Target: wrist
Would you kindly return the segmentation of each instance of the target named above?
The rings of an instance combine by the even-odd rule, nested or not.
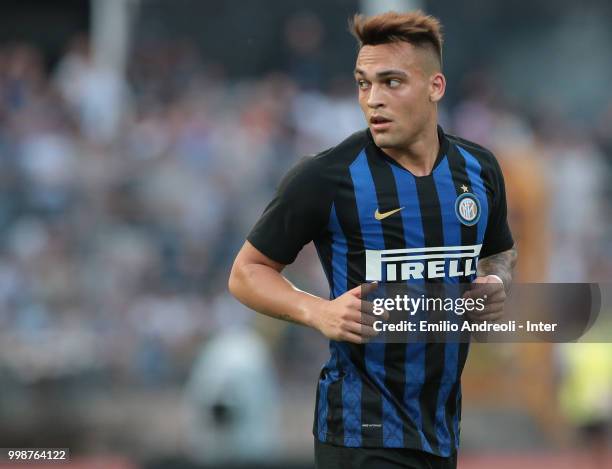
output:
[[[299,307],[301,310],[304,323],[307,326],[318,330],[319,318],[326,305],[330,301],[313,295],[307,294],[300,303]]]

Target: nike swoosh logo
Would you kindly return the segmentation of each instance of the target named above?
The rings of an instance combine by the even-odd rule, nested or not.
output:
[[[404,207],[402,207],[386,212],[382,213],[381,214],[377,208],[374,215],[374,216],[376,220],[382,220],[404,209]]]

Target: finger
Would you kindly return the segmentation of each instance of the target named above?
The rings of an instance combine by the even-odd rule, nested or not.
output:
[[[474,288],[500,289],[504,289],[504,284],[496,281],[492,281],[486,278],[479,277],[469,285]]]
[[[345,321],[346,322],[353,322],[358,323],[361,321],[361,317],[366,313],[362,313],[358,310],[350,309],[345,312],[345,313],[341,315],[341,320]]]
[[[475,281],[469,285],[468,284],[467,290],[464,292],[463,297],[475,298],[481,296],[488,291],[488,285],[485,283]]]
[[[371,327],[362,325],[361,328],[361,334],[360,334],[362,337],[373,338],[379,335],[380,332]]]
[[[360,305],[360,310],[362,313],[373,314],[374,306],[372,302],[361,300]]]
[[[364,297],[370,294],[371,293],[375,292],[378,287],[378,282],[369,282],[371,283],[363,284],[362,287],[362,297]]]
[[[481,298],[486,300],[488,303],[492,300],[505,299],[506,295],[504,289],[497,284],[480,284],[480,285],[473,287],[462,295],[463,298],[477,299]]]
[[[490,306],[503,306],[505,303],[505,298],[503,297],[494,297],[492,298],[487,298],[485,302],[485,309]]]
[[[376,316],[372,315],[362,314],[360,319],[360,323],[366,325],[371,326],[378,321],[386,321],[386,319],[382,316]],[[387,311],[385,313],[388,315]]]
[[[486,301],[485,304],[484,311],[486,312],[490,311],[494,309],[503,309],[504,305],[505,305],[505,301],[501,299],[494,299],[496,300]]]
[[[370,339],[375,337],[379,335],[379,332],[372,328],[372,327],[361,325],[359,335]]]
[[[500,302],[496,303],[486,304],[484,308],[483,309],[478,311],[478,310],[471,311],[471,312],[474,316],[479,317],[498,312],[503,311],[504,307],[503,309],[504,304]]]
[[[347,342],[349,342],[357,344],[362,344],[367,343],[368,339],[357,334],[350,332],[344,332],[339,338],[339,340]]]
[[[378,317],[366,314],[362,314],[360,318],[360,323],[364,325],[371,326],[375,323],[375,322],[381,320]]]
[[[363,337],[373,337],[378,336],[379,332],[374,330],[373,327],[361,324],[362,323],[351,323],[347,325],[348,332],[354,333]]]
[[[366,302],[373,306],[372,307],[372,308],[364,309],[362,308],[361,310],[363,314],[369,314],[378,319],[384,319],[385,321],[389,320],[389,311],[383,308],[382,307],[382,312],[380,312],[380,308],[375,314],[374,309],[374,304],[372,303]],[[362,304],[364,303],[363,301]]]
[[[470,297],[475,298],[482,298],[492,296],[496,291],[490,284],[486,284],[481,283],[473,286],[469,291]]]
[[[358,298],[362,298],[375,291],[378,286],[378,282],[370,282],[372,283],[361,284],[347,292]]]
[[[485,307],[495,304],[495,305],[504,304],[506,299],[505,295],[495,294],[490,296],[486,295],[482,297],[481,298]],[[478,299],[473,300],[478,302]]]
[[[489,297],[505,297],[506,295],[505,291],[503,288],[496,286],[491,287],[493,288],[488,288],[485,290],[483,290],[483,294],[484,293]]]
[[[479,296],[482,289],[486,287],[486,282],[483,277],[477,277],[472,283],[468,284],[466,289],[462,296],[464,298],[475,298]]]
[[[503,284],[499,283],[495,283],[493,282],[487,284],[485,290],[488,295],[498,295],[505,294],[505,290]]]
[[[477,320],[480,321],[495,322],[503,318],[503,312],[498,312],[496,313],[492,313],[481,317]]]
[[[469,318],[478,321],[488,321],[495,320],[499,319],[503,317],[503,309],[499,307],[499,309],[484,311],[476,315],[470,315]]]
[[[346,292],[354,297],[361,298],[361,285],[359,285],[348,291]]]
[[[472,282],[472,284],[484,284],[488,283],[488,279],[486,277],[482,277],[478,276]]]
[[[350,318],[355,318],[359,317],[363,315],[373,315],[374,305],[370,302],[360,300],[354,297],[352,301],[347,305],[346,305],[350,312]]]
[[[383,310],[383,312],[379,314],[374,314],[374,304],[371,302],[363,300],[359,300],[355,299],[356,301],[351,303],[351,307],[354,307],[363,314],[373,315],[378,318],[381,318],[387,320],[389,319],[389,314],[387,310]]]

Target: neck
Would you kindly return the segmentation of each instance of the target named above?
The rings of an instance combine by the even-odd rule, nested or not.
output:
[[[387,148],[383,149],[386,154],[392,158],[399,164],[416,176],[425,176],[431,174],[439,152],[440,143],[438,137],[436,125],[428,125],[418,136],[414,141],[402,148]]]

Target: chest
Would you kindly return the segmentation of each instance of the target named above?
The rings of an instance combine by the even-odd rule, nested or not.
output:
[[[359,173],[355,170],[347,183],[339,187],[335,202],[336,211],[340,223],[331,228],[331,236],[345,239],[348,259],[365,267],[365,280],[403,280],[413,278],[468,277],[474,274],[477,261],[484,239],[488,217],[490,196],[485,181],[471,179],[465,174],[453,174],[444,160],[429,176],[418,178],[399,168],[389,168],[385,177],[375,177],[376,171]]]

